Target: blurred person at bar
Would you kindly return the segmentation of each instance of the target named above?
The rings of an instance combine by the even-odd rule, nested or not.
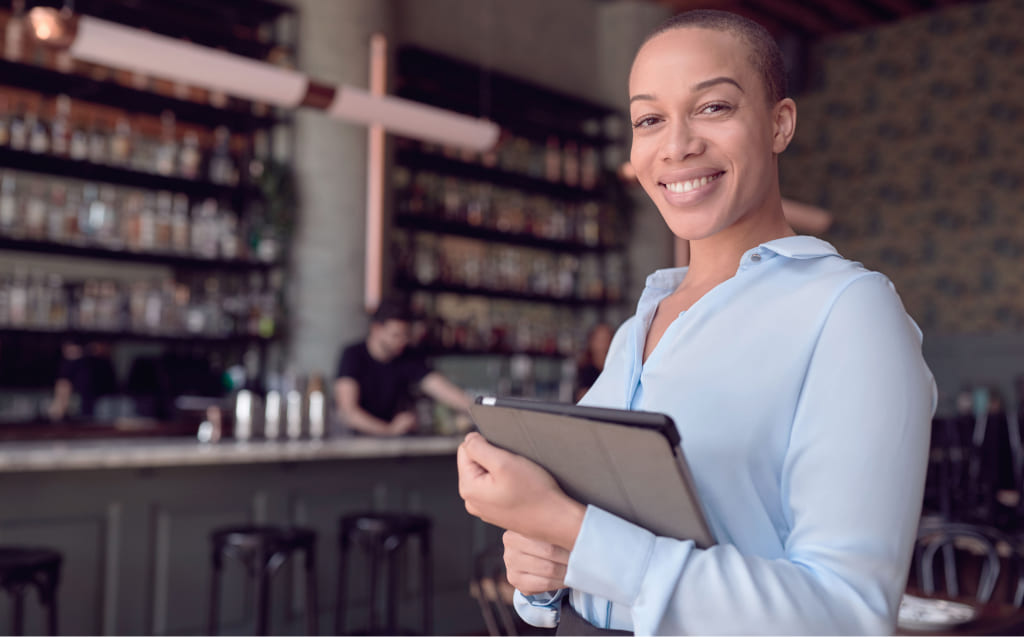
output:
[[[561,634],[891,634],[904,590],[921,511],[937,387],[921,353],[922,336],[888,278],[840,255],[831,244],[811,236],[797,236],[785,219],[778,178],[778,158],[795,134],[796,105],[786,94],[783,54],[769,32],[750,19],[722,11],[697,10],[678,14],[651,34],[635,56],[628,83],[633,140],[630,159],[639,181],[674,234],[690,242],[690,265],[650,274],[634,315],[616,331],[601,375],[580,402],[585,405],[666,413],[675,423],[716,544],[702,549],[686,538],[662,537],[598,507],[574,500],[538,465],[494,446],[477,433],[469,433],[458,450],[459,490],[470,513],[503,529],[508,580],[516,587],[515,609],[529,624],[557,628]]]
[[[80,339],[71,338],[63,343],[61,349],[61,359],[54,388],[54,396],[47,413],[52,421],[59,421],[74,416],[84,420],[95,419],[97,400],[103,396],[113,394],[117,391],[117,381],[110,355],[110,344],[102,341],[93,341],[85,342]],[[78,396],[78,406],[77,413],[72,413],[72,396]]]
[[[574,398],[578,402],[596,381],[604,367],[606,358],[614,333],[612,327],[606,323],[600,322],[591,328],[587,335],[586,346],[577,369],[576,383],[577,387]]]
[[[385,299],[372,316],[367,339],[344,347],[340,357],[334,391],[337,409],[343,424],[355,432],[381,436],[400,436],[414,431],[419,425],[414,407],[415,392],[419,391],[462,414],[468,410],[471,399],[441,373],[432,369],[424,357],[410,347],[412,314],[406,304],[396,299]]]

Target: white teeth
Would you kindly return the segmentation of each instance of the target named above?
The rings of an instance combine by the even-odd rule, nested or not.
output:
[[[704,186],[718,178],[723,173],[719,173],[710,177],[706,176],[686,181],[667,183],[664,185],[670,192],[677,193],[682,193],[689,192],[697,188]]]

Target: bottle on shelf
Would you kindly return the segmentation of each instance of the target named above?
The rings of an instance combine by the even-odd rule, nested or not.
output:
[[[161,175],[170,176],[175,174],[177,167],[178,150],[176,139],[176,123],[174,113],[168,109],[161,113],[161,136],[155,154],[154,172]]]
[[[71,153],[71,98],[62,94],[57,97],[54,103],[54,116],[51,123],[50,131],[51,135],[50,152],[56,157],[68,157]]]

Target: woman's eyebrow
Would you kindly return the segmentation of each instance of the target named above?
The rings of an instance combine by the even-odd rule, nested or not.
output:
[[[725,83],[732,84],[742,92],[745,92],[737,81],[727,76],[721,76],[705,80],[694,85],[691,89],[692,92],[696,92],[704,90],[718,84]]]
[[[691,88],[691,92],[698,92],[719,84],[724,83],[732,84],[742,92],[745,92],[740,84],[735,80],[726,76],[717,77],[702,81],[696,84]],[[657,98],[651,94],[638,94],[631,97],[629,103],[631,104],[636,101],[653,101]]]

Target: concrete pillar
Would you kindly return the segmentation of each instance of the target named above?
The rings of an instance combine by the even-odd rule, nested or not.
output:
[[[598,80],[603,101],[621,110],[623,119],[623,161],[628,160],[630,133],[628,118],[628,76],[635,53],[649,32],[670,16],[673,12],[662,5],[639,0],[625,1],[599,4],[597,23],[597,57],[595,68],[599,70]],[[674,238],[657,209],[637,183],[628,186],[632,210],[625,213],[633,215],[628,250],[629,276],[626,288],[626,298],[630,308],[634,307],[643,288],[646,276],[656,269],[673,266]]]
[[[300,198],[298,218],[292,243],[292,259],[288,293],[289,363],[300,373],[322,372],[332,377],[341,345],[364,336],[368,322],[363,310],[365,234],[367,128],[331,119],[319,112],[305,109],[296,111],[294,166]],[[368,87],[369,39],[374,32],[392,34],[392,4],[390,0],[291,0],[299,14],[298,41],[298,67],[312,77],[331,84],[344,83],[363,88]]]

